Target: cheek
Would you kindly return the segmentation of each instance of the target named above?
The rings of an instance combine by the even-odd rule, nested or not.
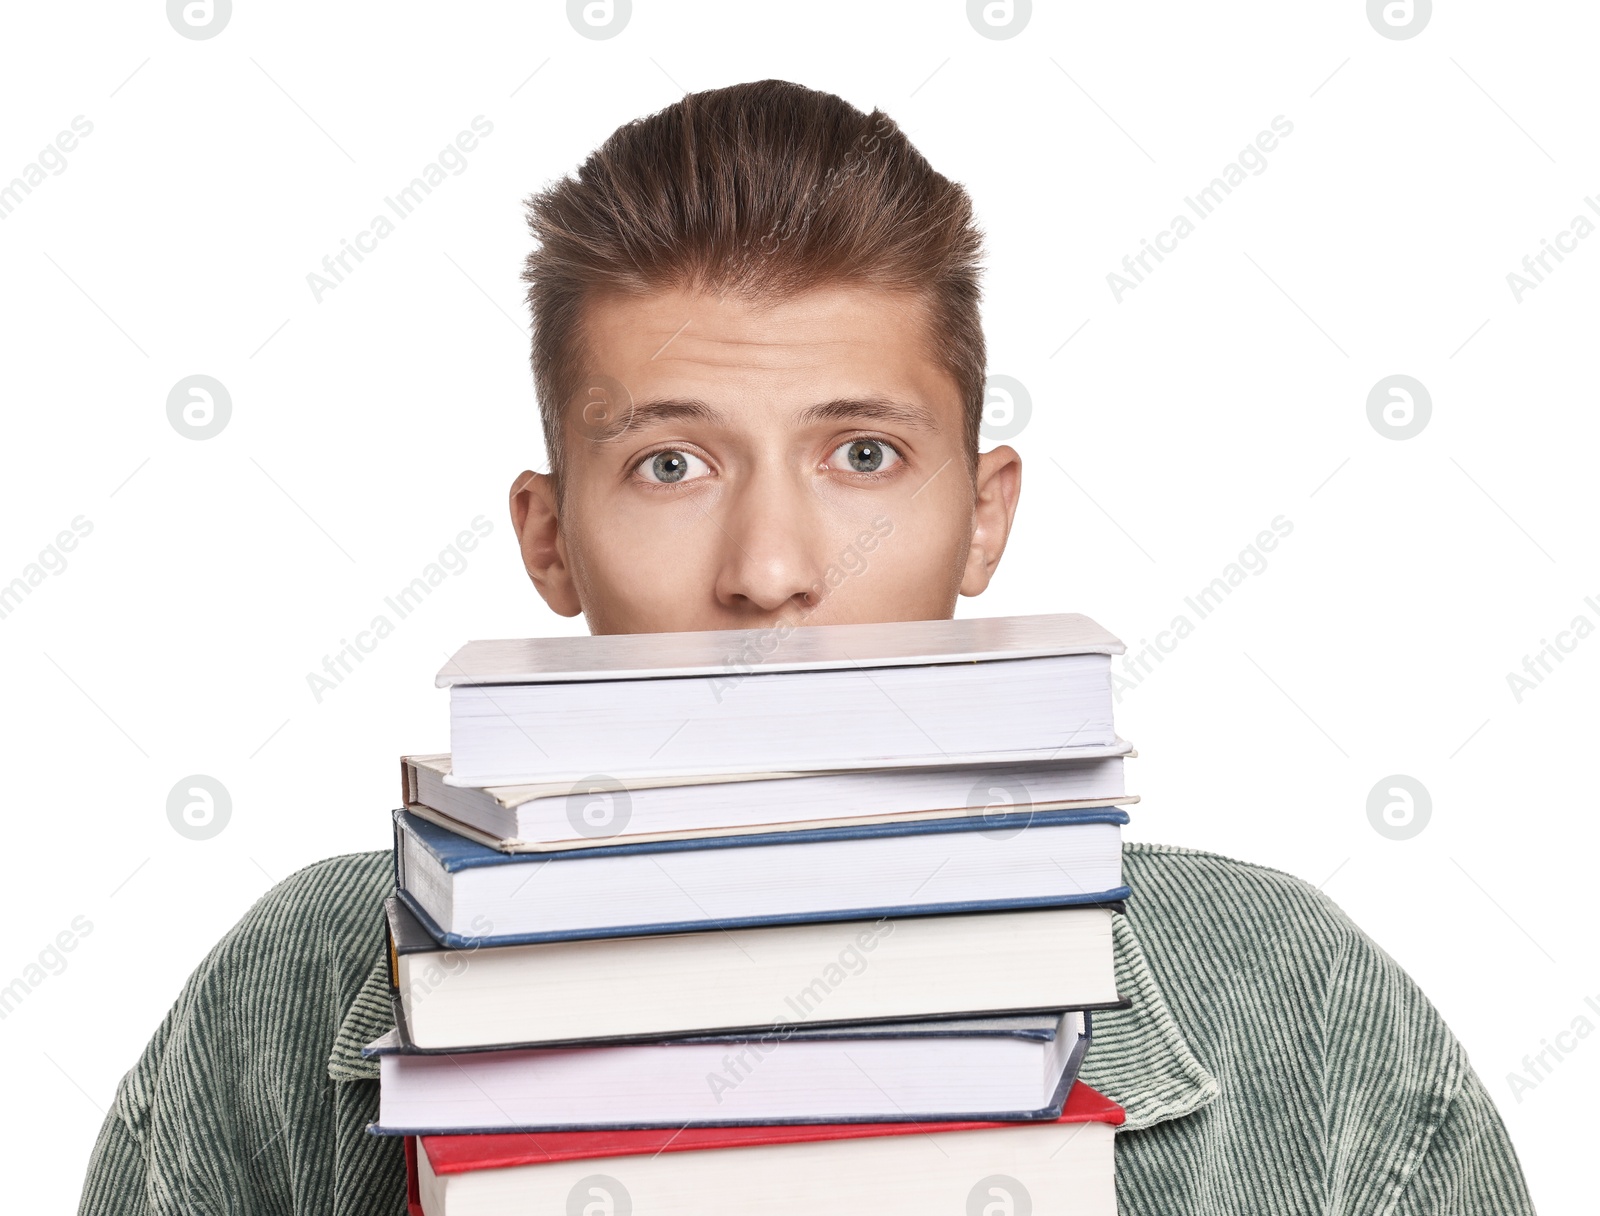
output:
[[[601,632],[663,632],[704,625],[685,624],[689,613],[700,610],[715,576],[715,554],[706,517],[691,506],[679,510],[637,509],[615,502],[577,502],[572,518],[584,521],[605,521],[596,526],[581,522],[567,533],[567,554],[579,595],[594,628]]]
[[[885,578],[921,588],[952,588],[959,584],[969,539],[962,520],[957,518],[939,519],[923,517],[910,524],[897,524],[895,531],[881,542],[876,556],[882,555],[881,567]]]
[[[902,502],[882,512],[893,526],[871,552],[860,552],[836,564],[842,576],[825,604],[827,616],[817,618],[817,623],[926,618],[948,616],[956,601],[969,540],[967,516],[956,503],[922,503],[923,496],[912,502]]]

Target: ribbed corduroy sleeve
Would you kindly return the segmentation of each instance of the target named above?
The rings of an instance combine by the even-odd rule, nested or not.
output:
[[[1414,982],[1392,958],[1352,924],[1335,922],[1339,949],[1330,970],[1327,1002],[1322,1016],[1329,1197],[1343,1200],[1343,1211],[1448,1216],[1533,1216],[1521,1170],[1498,1112],[1443,1018]]]
[[[1532,1216],[1522,1174],[1499,1115],[1443,1019],[1405,970],[1315,887],[1283,873],[1190,850],[1138,844],[1127,849],[1128,919],[1148,962],[1148,977],[1140,977],[1132,950],[1119,954],[1119,983],[1135,1008],[1098,1016],[1085,1076],[1128,1105],[1131,1125],[1117,1137],[1119,1210],[1127,1216],[1233,1216],[1247,1212],[1336,1216]],[[1189,1090],[1193,1112],[1178,1117],[1144,1100],[1188,1075],[1173,1071],[1174,1052],[1160,1046],[1175,1035],[1215,1084]],[[1159,1037],[1144,1024],[1161,1022],[1164,1005],[1175,1024]]]
[[[392,878],[385,854],[332,858],[301,871],[265,894],[197,967],[136,1064],[123,1078],[92,1158],[80,1205],[80,1216],[195,1216],[200,1213],[258,1216],[370,1216],[405,1211],[405,1176],[399,1140],[368,1135],[363,1128],[377,1113],[377,1082],[333,1079],[328,1062],[341,1025],[382,951],[381,902]]]
[[[147,1170],[143,1150],[114,1107],[107,1115],[93,1150],[78,1211],[81,1216],[149,1216],[150,1210],[146,1201]]]
[[[1477,1075],[1468,1067],[1433,1137],[1402,1190],[1394,1216],[1532,1216],[1533,1210],[1516,1154],[1497,1111]]]

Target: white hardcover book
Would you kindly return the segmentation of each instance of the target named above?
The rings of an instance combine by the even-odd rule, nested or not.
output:
[[[1125,649],[1119,640],[1081,614],[1012,617],[494,641],[468,642],[439,672],[436,683],[451,690],[452,771],[446,785],[482,786],[551,781],[926,765],[1057,759],[1068,749],[1114,744],[1109,657]]]
[[[859,1025],[839,1028],[775,1025],[762,1033],[583,1047],[423,1053],[407,1045],[396,1029],[362,1051],[379,1059],[381,1076],[378,1134],[436,1134],[905,1120],[1028,1119],[1058,1117],[1089,1040],[1089,1013],[1069,1010],[1058,1015]]]

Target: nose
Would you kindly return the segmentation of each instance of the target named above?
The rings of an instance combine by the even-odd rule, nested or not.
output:
[[[779,615],[788,607],[804,611],[814,605],[814,589],[820,585],[825,571],[815,558],[822,530],[811,495],[787,476],[769,476],[750,479],[722,502],[716,516],[724,546],[714,592],[721,606],[746,614]]]

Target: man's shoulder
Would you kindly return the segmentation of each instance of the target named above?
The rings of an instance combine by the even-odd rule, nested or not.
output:
[[[1190,848],[1138,843],[1124,846],[1124,874],[1132,893],[1127,903],[1127,921],[1152,972],[1179,1021],[1200,1038],[1241,1033],[1250,1024],[1263,1034],[1358,1036],[1404,1025],[1419,1058],[1412,1063],[1433,1081],[1456,1076],[1462,1064],[1460,1050],[1434,1006],[1400,964],[1321,890],[1329,875],[1319,885],[1276,869]]]
[[[313,862],[278,882],[260,897],[250,914],[270,917],[281,912],[299,915],[337,915],[359,905],[371,912],[371,897],[376,893],[378,901],[392,888],[394,871],[391,851],[383,850],[338,855]]]
[[[1145,842],[1126,842],[1123,847],[1124,870],[1135,900],[1181,907],[1189,916],[1203,919],[1254,920],[1264,917],[1279,921],[1287,911],[1311,919],[1309,927],[1336,933],[1355,926],[1322,891],[1329,874],[1318,885],[1283,870],[1194,848]]]
[[[309,938],[338,942],[357,940],[369,942],[382,936],[382,902],[393,886],[393,861],[388,851],[339,855],[314,862],[286,877],[262,894],[218,946],[257,949],[301,942]]]
[[[325,1082],[326,1061],[342,1019],[383,954],[382,902],[392,885],[392,861],[387,851],[331,857],[303,868],[268,889],[216,943],[194,969],[134,1068],[124,1077],[117,1094],[118,1114],[138,1138],[148,1133],[150,1111],[164,1093],[181,1107],[193,1086],[231,1087],[236,1100],[254,1111],[265,1100],[249,1080],[270,1060],[276,1088],[314,1087]]]
[[[1132,893],[1128,903],[1129,918],[1149,952],[1176,960],[1176,956],[1202,954],[1223,963],[1232,973],[1248,973],[1258,982],[1277,965],[1291,962],[1301,978],[1330,977],[1353,965],[1404,975],[1396,963],[1322,889],[1332,874],[1315,883],[1278,869],[1192,848],[1132,841],[1124,845],[1124,875]]]
[[[293,973],[300,982],[332,982],[341,989],[357,984],[380,952],[383,939],[383,900],[393,887],[392,857],[387,851],[341,855],[320,860],[293,873],[269,888],[217,942],[191,977],[191,986],[254,987],[274,976],[281,979]]]
[[[1330,858],[1320,883],[1207,851],[1131,842],[1125,846],[1126,916],[1117,919],[1118,985],[1130,1006],[1094,1015],[1095,1044],[1084,1064],[1084,1079],[1125,1105],[1134,1134],[1118,1136],[1118,1180],[1162,1210],[1207,1206],[1243,1211],[1326,1206],[1326,1195],[1339,1194],[1341,1211],[1413,1211],[1530,1212],[1504,1128],[1464,1052],[1436,1010],[1402,968],[1320,890],[1339,869]],[[1309,1188],[1294,1194],[1291,1179],[1310,1180]],[[1494,1197],[1460,1206],[1471,1195]]]

